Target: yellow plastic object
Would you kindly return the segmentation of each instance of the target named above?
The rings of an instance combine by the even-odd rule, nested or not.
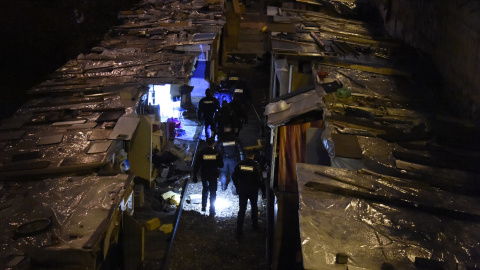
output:
[[[162,224],[164,225],[160,226],[159,230],[167,234],[172,232],[173,230],[173,224]]]
[[[147,230],[148,231],[152,231],[160,227],[161,223],[159,219],[158,218],[154,218],[146,222],[145,227]]]
[[[180,203],[181,199],[181,195],[172,191],[170,191],[163,193],[162,196],[169,204],[176,205],[178,206]]]

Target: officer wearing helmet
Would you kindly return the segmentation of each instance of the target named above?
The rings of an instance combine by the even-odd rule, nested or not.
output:
[[[197,113],[198,120],[204,122],[205,133],[206,139],[210,138],[215,136],[215,127],[214,116],[216,111],[220,108],[219,101],[213,96],[213,92],[209,87],[205,91],[206,96],[199,101]]]

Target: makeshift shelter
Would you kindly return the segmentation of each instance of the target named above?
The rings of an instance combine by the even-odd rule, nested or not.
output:
[[[271,24],[272,63],[270,101],[266,108],[267,123],[272,129],[270,144],[272,149],[270,185],[275,191],[272,250],[274,263],[281,265],[283,256],[289,256],[288,251],[299,247],[303,254],[298,261],[306,269],[408,269],[420,266],[429,268],[442,266],[451,269],[478,267],[476,249],[470,240],[477,236],[470,229],[478,225],[477,215],[456,202],[466,200],[469,206],[476,208],[479,189],[475,187],[480,176],[474,162],[478,163],[478,142],[472,138],[480,132],[472,124],[445,116],[438,107],[434,81],[418,76],[419,70],[407,60],[416,58],[413,52],[389,39],[382,30],[354,20],[341,19],[310,11],[270,7],[268,11],[275,21],[287,23],[281,27]],[[451,246],[446,242],[431,243],[417,237],[423,234],[429,239],[438,239],[437,232],[449,239],[464,238]],[[282,222],[299,217],[299,227],[287,226]],[[441,229],[455,223],[456,231],[445,232]],[[406,228],[400,225],[404,221],[413,226]],[[316,111],[321,118],[309,117]],[[292,234],[297,229],[301,235]],[[416,211],[423,211],[420,218]]]
[[[159,107],[154,105],[154,85],[168,85],[168,96],[184,98],[182,105],[186,106],[189,100],[182,88],[189,89],[192,72],[199,59],[209,62],[211,73],[206,76],[214,79],[219,56],[220,36],[224,25],[222,2],[211,3],[208,9],[201,12],[204,2],[181,3],[177,8],[180,12],[174,12],[173,7],[161,8],[168,3],[148,1],[136,6],[136,10],[121,12],[119,17],[124,23],[112,28],[102,41],[88,53],[79,55],[51,74],[49,79],[28,90],[28,100],[11,118],[3,120],[0,126],[0,145],[3,150],[0,154],[0,198],[3,222],[0,226],[5,236],[1,241],[0,265],[19,268],[32,263],[44,267],[54,267],[98,269],[111,257],[122,250],[122,264],[127,269],[138,269],[144,258],[144,235],[142,229],[132,218],[134,198],[134,179],[152,186],[159,172],[152,162],[152,155],[165,150],[167,141],[167,122],[160,122]]]

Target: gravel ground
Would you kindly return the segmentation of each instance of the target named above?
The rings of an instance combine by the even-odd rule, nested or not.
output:
[[[201,212],[201,203],[185,203],[178,227],[173,246],[168,269],[177,270],[186,269],[266,269],[266,254],[265,203],[259,195],[259,230],[253,230],[251,226],[251,217],[250,206],[248,206],[244,225],[244,236],[238,240],[235,235],[238,206],[238,196],[231,194],[231,183],[226,191],[217,191],[217,202],[224,201],[230,203],[227,208],[216,207],[216,214],[213,218],[206,212]],[[190,183],[187,188],[186,196],[197,194],[201,194],[202,187],[201,183]]]
[[[258,201],[259,213],[259,229],[253,230],[251,226],[251,212],[250,205],[248,205],[244,223],[244,233],[241,239],[236,239],[236,222],[238,211],[238,196],[232,193],[233,183],[230,183],[226,191],[221,191],[220,184],[217,193],[216,215],[212,218],[208,212],[209,204],[206,212],[201,212],[201,197],[202,183],[192,183],[189,179],[190,173],[186,170],[191,169],[189,162],[185,163],[180,161],[177,165],[178,171],[169,178],[174,180],[156,182],[156,187],[145,189],[145,202],[143,207],[136,210],[135,219],[142,224],[155,217],[159,218],[163,224],[175,224],[177,207],[162,199],[162,195],[169,190],[181,195],[186,180],[190,182],[186,187],[185,200],[173,243],[168,253],[169,244],[171,243],[172,233],[166,234],[157,230],[145,232],[145,262],[142,269],[168,269],[175,270],[204,269],[267,269],[266,264],[266,223],[265,219],[266,201],[262,200],[260,192]],[[187,152],[193,151],[196,142],[190,142],[190,145],[181,143],[176,144]],[[165,267],[165,254],[170,254],[167,267]]]

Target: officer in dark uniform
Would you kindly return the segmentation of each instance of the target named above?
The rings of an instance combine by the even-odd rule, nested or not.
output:
[[[259,164],[254,159],[254,151],[247,151],[245,160],[239,162],[235,168],[232,178],[238,194],[239,196],[239,210],[237,220],[237,237],[241,237],[243,233],[243,225],[248,201],[250,199],[252,224],[253,229],[258,229],[258,207],[257,203],[258,199],[258,191],[263,184],[262,171]]]
[[[215,112],[220,108],[219,101],[213,95],[213,91],[208,87],[205,91],[205,97],[200,100],[198,105],[197,116],[199,121],[204,121],[205,135],[206,139],[210,138],[210,132],[215,133],[214,118]],[[215,134],[212,134],[213,138]]]
[[[234,76],[230,76],[222,81],[221,80],[219,88],[220,90],[218,96],[222,98],[222,100],[227,100],[227,102],[231,102],[236,93],[239,97],[240,101],[246,106],[247,102],[251,101],[251,95],[250,90],[245,80],[238,77],[236,77],[234,73],[231,74]]]
[[[193,177],[192,179],[195,184],[198,180],[197,177],[198,171],[201,170],[202,190],[202,211],[206,211],[207,200],[210,192],[210,215],[213,216],[215,215],[215,205],[217,186],[217,180],[219,176],[219,168],[223,168],[224,164],[222,155],[219,150],[215,149],[215,142],[214,138],[208,138],[207,141],[207,146],[201,150],[196,154],[196,158],[194,162],[193,171]]]
[[[243,147],[241,141],[235,136],[233,132],[229,132],[219,137],[217,144],[218,148],[223,156],[224,162],[224,166],[221,170],[220,174],[220,178],[223,191],[227,190],[229,184],[236,164],[244,158],[243,151]]]
[[[238,138],[240,130],[243,128],[243,124],[246,124],[248,121],[248,115],[247,113],[245,104],[240,100],[240,98],[239,94],[234,94],[233,99],[229,104],[234,114],[234,119],[236,130],[235,129],[235,134]]]
[[[234,112],[226,101],[222,101],[222,107],[215,113],[214,120],[216,128],[216,133],[219,138],[223,136],[224,134],[229,133],[233,133],[237,131]]]
[[[266,199],[266,192],[268,172],[269,168],[268,163],[268,161],[266,157],[263,153],[262,150],[257,150],[259,151],[255,151],[254,160],[259,164],[261,169],[262,169],[262,176],[264,185],[262,185],[261,189],[262,199]]]

